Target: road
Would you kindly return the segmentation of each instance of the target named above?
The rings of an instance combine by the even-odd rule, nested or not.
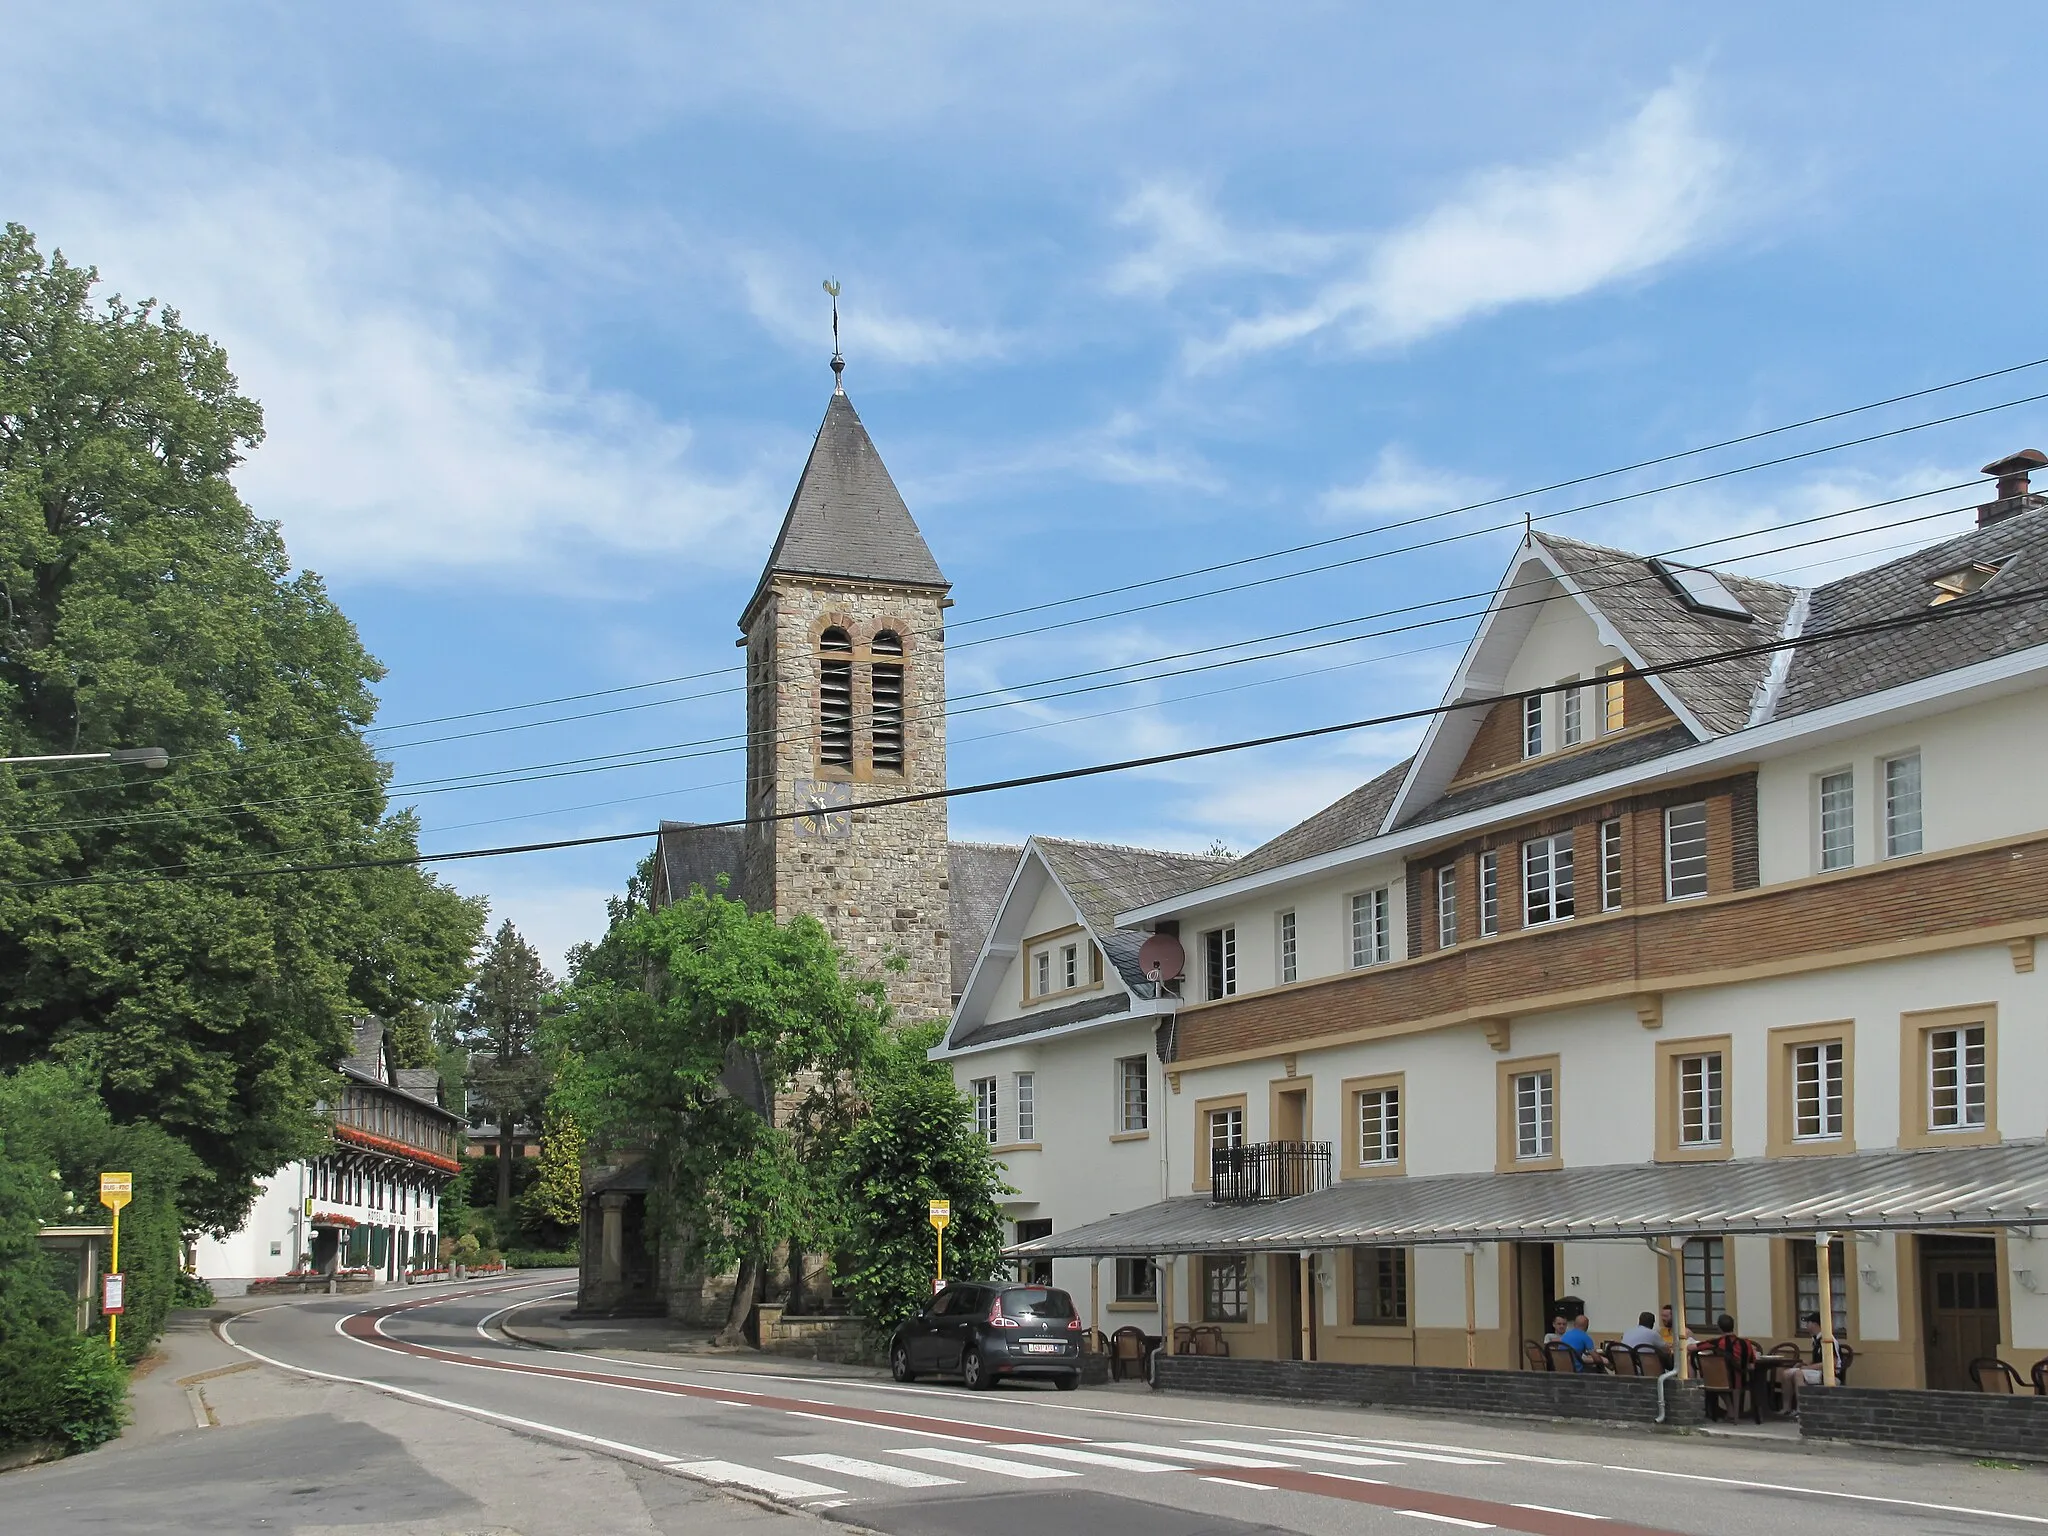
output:
[[[2023,1532],[2048,1526],[2048,1474],[1927,1458],[1807,1452],[1722,1438],[1438,1419],[1117,1388],[1068,1394],[1022,1385],[974,1395],[951,1383],[900,1385],[871,1375],[698,1358],[582,1354],[523,1346],[497,1330],[503,1315],[565,1291],[561,1278],[410,1298],[344,1298],[250,1310],[225,1325],[226,1340],[252,1358],[316,1381],[379,1389],[419,1408],[470,1415],[503,1428],[724,1490],[747,1502],[725,1507],[752,1516],[764,1502],[890,1536],[1028,1536],[1098,1530],[1122,1536],[1230,1536],[1489,1529],[1553,1536],[1584,1532],[1815,1536],[1838,1532]],[[730,1524],[707,1514],[704,1531]]]

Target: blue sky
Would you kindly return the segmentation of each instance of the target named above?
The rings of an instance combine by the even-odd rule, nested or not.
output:
[[[952,690],[1009,702],[1023,683],[1490,587],[1514,541],[1511,531],[1059,630],[979,616],[1520,490],[2042,355],[2040,117],[2021,7],[1694,7],[970,6],[485,6],[180,8],[15,7],[0,60],[0,213],[224,341],[270,429],[239,483],[332,588],[388,668],[383,721],[406,722],[731,667],[735,626],[827,398],[825,275],[842,281],[848,387],[954,586]],[[725,677],[379,737],[433,850],[545,839],[737,813],[739,712]],[[1453,667],[1467,626],[1448,625],[1213,673],[962,715],[952,726],[956,784],[1427,703]],[[954,805],[954,835],[1014,839],[1032,831],[1179,847],[1250,846],[1408,751],[1415,732],[1393,731]],[[1560,532],[1654,550],[1963,481],[1986,459],[2048,438],[2040,404],[1551,522]],[[627,846],[452,866],[447,876],[531,933],[550,957],[595,932],[637,853]],[[1785,452],[2048,390],[2047,368],[1771,442]],[[1964,516],[1754,559],[1744,568],[1810,582],[1966,522]],[[665,746],[670,761],[440,794],[405,785]],[[1826,525],[1829,534],[1967,502],[1953,495]],[[1520,504],[1429,525],[1468,533],[1514,517]],[[1679,479],[1669,468],[1602,483],[1603,495]],[[1750,447],[1687,463],[1716,470],[1769,455]]]

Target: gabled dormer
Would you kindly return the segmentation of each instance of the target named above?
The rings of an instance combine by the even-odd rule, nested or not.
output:
[[[1678,671],[1658,671],[1676,662],[1744,649],[1777,638],[1796,606],[1794,589],[1533,532],[1518,549],[1444,695],[1445,704],[1472,703],[1434,718],[1384,824],[1387,830],[1413,821],[1449,796],[1485,791],[1489,798],[1697,743],[1742,727],[1769,672],[1769,656],[1736,657]]]

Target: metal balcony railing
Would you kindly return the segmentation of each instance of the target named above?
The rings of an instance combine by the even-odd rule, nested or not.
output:
[[[1244,1204],[1295,1197],[1326,1189],[1331,1181],[1331,1142],[1280,1141],[1212,1150],[1211,1197],[1213,1204]]]

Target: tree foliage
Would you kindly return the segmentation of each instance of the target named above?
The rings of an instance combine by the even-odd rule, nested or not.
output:
[[[512,1170],[517,1126],[538,1119],[549,1089],[550,1075],[546,1062],[537,1054],[542,1022],[556,985],[538,953],[507,919],[500,926],[480,960],[459,1015],[458,1038],[469,1053],[468,1090],[490,1108],[498,1127],[497,1209],[502,1219],[511,1216]]]
[[[329,1095],[354,1012],[393,1016],[459,992],[482,925],[482,908],[408,865],[273,877],[238,872],[274,863],[404,859],[418,850],[414,818],[386,813],[386,771],[362,740],[380,670],[314,573],[292,570],[276,525],[252,516],[228,476],[261,434],[260,408],[239,392],[223,351],[167,309],[94,298],[95,273],[39,251],[23,228],[0,233],[0,755],[28,755],[160,744],[172,757],[165,773],[102,765],[75,771],[0,770],[0,1067],[53,1057],[84,1069],[117,1119],[152,1119],[189,1144],[202,1163],[187,1219],[220,1231],[240,1222],[260,1177],[322,1143],[313,1104]]]

